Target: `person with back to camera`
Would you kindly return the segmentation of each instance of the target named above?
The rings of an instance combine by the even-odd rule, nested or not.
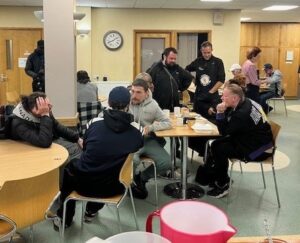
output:
[[[216,110],[215,109],[216,105],[220,102],[220,98],[218,93],[218,89],[222,86],[225,80],[225,72],[223,62],[221,59],[216,57],[212,55],[213,48],[211,43],[208,41],[206,41],[201,44],[201,56],[194,60],[193,62],[186,66],[186,70],[190,72],[196,72],[196,77],[195,81],[196,89],[194,97],[194,106],[193,108],[195,112],[200,114],[204,117],[214,122]]]
[[[130,100],[130,92],[124,87],[119,86],[112,89],[109,95],[108,100],[109,108],[103,111],[100,117],[94,118],[88,123],[87,130],[84,136],[83,151],[80,159],[74,159],[68,164],[64,171],[64,178],[59,202],[60,206],[57,211],[57,215],[61,220],[63,211],[63,203],[66,198],[73,190],[77,191],[80,195],[91,197],[110,197],[124,192],[124,187],[119,181],[119,173],[128,155],[137,151],[143,144],[143,138],[141,132],[132,125],[133,120],[133,116],[127,112]],[[87,204],[84,218],[86,222],[90,222],[96,217],[97,213],[105,204],[89,202]],[[75,201],[69,201],[67,205],[66,218],[66,228],[72,224],[73,217],[75,213]],[[58,231],[59,225],[54,220],[54,229]]]
[[[98,89],[96,85],[92,83],[91,82],[90,78],[87,72],[83,70],[81,70],[77,72],[77,102],[93,102],[98,101]]]
[[[45,92],[45,66],[44,59],[45,61],[44,54],[44,40],[39,40],[37,43],[37,48],[33,51],[35,52],[31,53],[27,59],[26,65],[25,67],[25,71],[28,76],[32,77],[32,91],[34,92],[36,91]]]
[[[252,49],[248,50],[247,55],[247,59],[242,66],[242,71],[243,73],[246,77],[246,86],[247,84],[246,91],[246,97],[247,97],[253,100],[258,103],[259,103],[259,87],[261,83],[261,82],[258,77],[256,64],[258,61],[260,57],[261,49],[258,47],[253,47]]]

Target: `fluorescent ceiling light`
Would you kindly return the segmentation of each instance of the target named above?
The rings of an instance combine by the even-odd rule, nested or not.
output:
[[[296,5],[272,5],[272,6],[262,9],[264,11],[282,11],[294,9],[300,7]]]
[[[240,20],[241,22],[251,20],[251,18],[249,17],[241,17]]]
[[[229,2],[233,0],[201,0],[199,1],[206,2]]]

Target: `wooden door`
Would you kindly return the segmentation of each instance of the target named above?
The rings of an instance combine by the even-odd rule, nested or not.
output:
[[[293,48],[283,47],[281,48],[280,49],[280,54],[279,69],[283,74],[283,78],[285,90],[286,91],[285,95],[290,97],[294,97],[294,98],[298,96],[298,70],[300,61],[299,58],[299,50],[300,48]],[[293,60],[289,61],[288,59],[287,61],[287,52],[291,52],[293,56]]]
[[[155,62],[159,61],[161,59],[161,55],[164,49],[168,47],[172,46],[172,32],[147,32],[135,31],[135,52],[134,54],[135,58],[134,73],[134,77],[139,73],[144,71],[148,68]]]
[[[19,67],[19,58],[26,58],[35,49],[37,41],[42,38],[42,29],[10,29],[4,28],[0,30],[0,75],[2,74],[7,77],[5,81],[0,83],[0,104],[6,104],[6,92],[14,91],[18,93],[18,95],[23,94],[29,94],[32,90],[31,85],[32,79],[25,74],[24,68]],[[12,66],[8,68],[6,55],[9,50],[6,44],[7,40],[9,40],[11,44],[11,52]]]

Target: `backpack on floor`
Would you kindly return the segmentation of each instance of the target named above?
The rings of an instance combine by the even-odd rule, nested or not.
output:
[[[2,105],[4,106],[0,106],[0,139],[6,139],[10,138],[11,123],[12,119],[12,114],[14,107],[13,105]]]

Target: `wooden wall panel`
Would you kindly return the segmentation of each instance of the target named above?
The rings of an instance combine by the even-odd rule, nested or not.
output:
[[[262,47],[276,47],[279,45],[280,29],[280,25],[271,23],[262,23],[260,24],[260,28],[259,45]]]
[[[260,31],[259,25],[255,23],[242,23],[241,26],[240,45],[243,46],[255,46],[259,45],[259,41]]]
[[[285,47],[300,47],[300,24],[281,24],[280,44],[280,46]]]
[[[260,72],[260,74],[263,70],[263,65],[266,63],[270,63],[272,64],[274,68],[278,68],[279,60],[279,48],[277,47],[260,47],[262,51],[261,54],[261,56],[258,63],[257,67],[259,68]]]

